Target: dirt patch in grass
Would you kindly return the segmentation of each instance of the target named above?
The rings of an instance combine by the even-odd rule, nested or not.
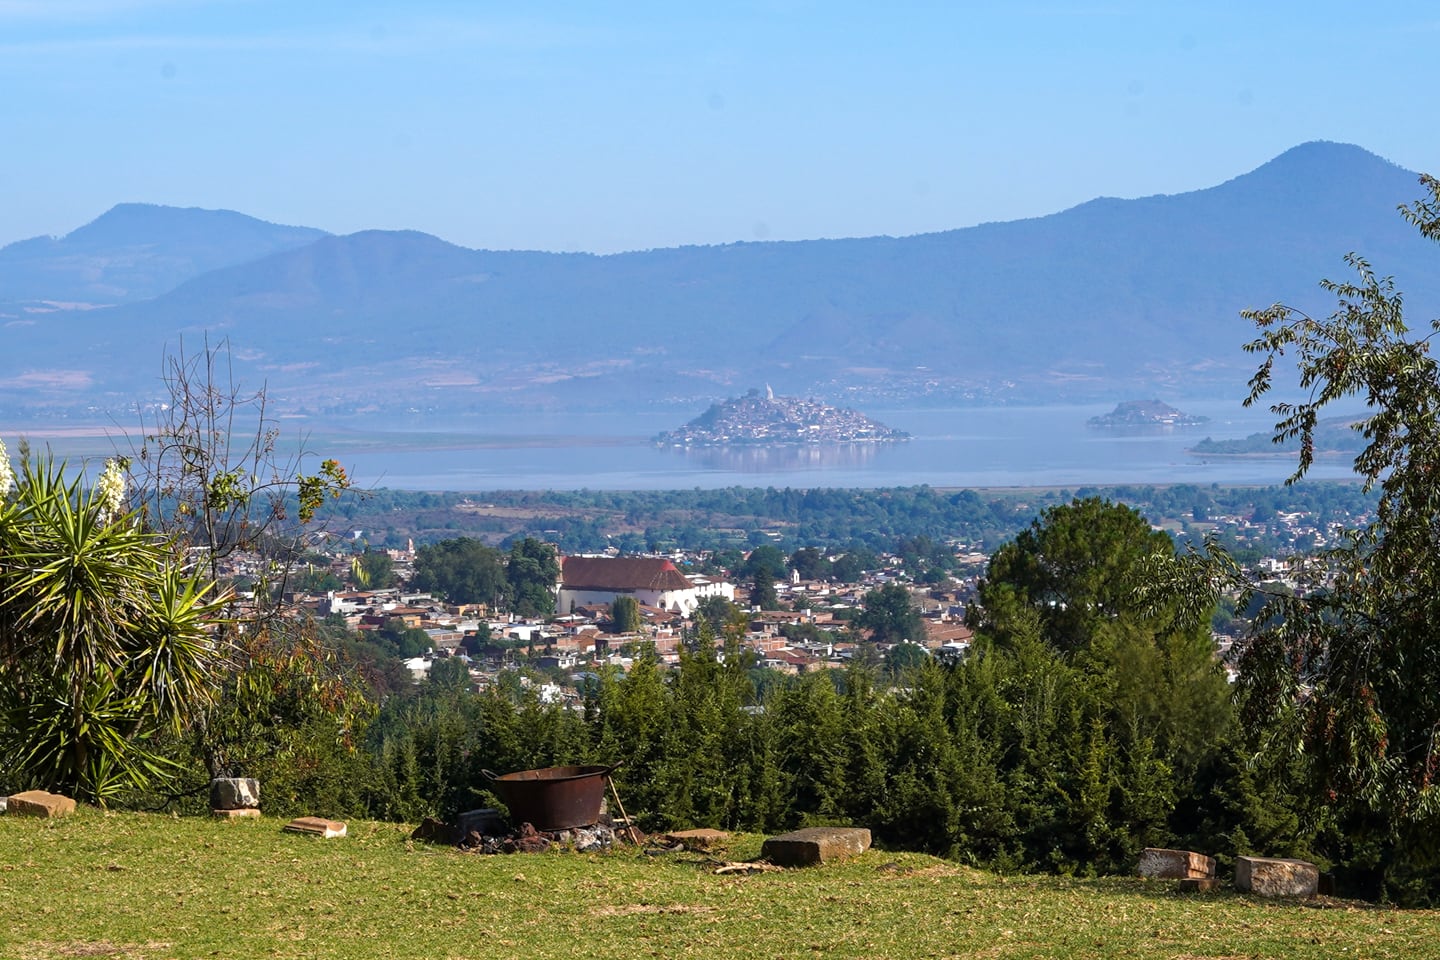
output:
[[[148,955],[166,949],[170,944],[152,943],[142,946],[111,943],[107,941],[76,941],[61,943],[51,943],[39,942],[30,944],[22,949],[19,960],[60,960],[64,958],[116,958],[120,960],[143,960]]]
[[[591,908],[588,915],[598,917],[612,917],[642,915],[673,914],[706,914],[715,912],[713,907],[702,905],[674,904],[659,905],[649,904],[626,904],[624,905],[609,905]]]
[[[882,877],[929,878],[937,878],[962,877],[966,879],[983,880],[987,877],[980,872],[963,866],[938,863],[919,865],[892,862],[883,864],[876,868],[876,873]]]

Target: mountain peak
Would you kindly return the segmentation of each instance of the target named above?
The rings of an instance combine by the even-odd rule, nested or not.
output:
[[[125,202],[114,206],[97,218],[66,235],[64,242],[87,245],[132,244],[163,241],[172,242],[178,238],[212,237],[217,233],[254,236],[283,234],[311,240],[326,236],[326,232],[317,229],[276,224],[233,211],[132,202]]]
[[[157,296],[200,274],[308,245],[329,234],[312,228],[277,225],[232,211],[174,207],[141,203],[121,203],[63,237],[26,241],[0,248],[0,300],[42,299],[93,304],[114,304]]]
[[[1352,144],[1329,141],[1310,141],[1291,148],[1251,171],[1227,182],[1224,186],[1244,184],[1256,189],[1289,191],[1299,184],[1312,193],[1335,190],[1354,190],[1357,186],[1384,184],[1387,192],[1391,183],[1402,181],[1414,185],[1415,174],[1361,147]]]

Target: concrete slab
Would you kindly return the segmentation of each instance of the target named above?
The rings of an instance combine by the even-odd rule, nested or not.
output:
[[[6,813],[47,818],[63,817],[72,814],[76,808],[76,801],[71,798],[41,790],[34,790],[12,795],[8,799]]]
[[[1319,870],[1314,864],[1299,859],[1252,857],[1242,856],[1237,858],[1235,870],[1235,886],[1240,891],[1268,897],[1310,897],[1316,895],[1319,882]]]
[[[288,823],[283,827],[283,831],[301,833],[328,838],[342,837],[346,836],[347,827],[345,823],[317,817],[302,817]]]

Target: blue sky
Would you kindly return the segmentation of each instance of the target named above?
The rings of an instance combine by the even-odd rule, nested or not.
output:
[[[1233,2],[817,2],[513,3],[347,0],[0,0],[0,242],[71,231],[122,200],[221,208],[342,233],[369,228],[412,228],[467,246],[608,252],[695,243],[919,233],[1050,213],[1096,197],[1183,192],[1227,180],[1308,139],[1354,142],[1407,168],[1440,172],[1440,132],[1429,104],[1440,73],[1440,9],[1429,3]]]

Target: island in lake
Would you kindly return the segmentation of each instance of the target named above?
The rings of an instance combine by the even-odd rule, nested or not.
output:
[[[1116,427],[1174,427],[1196,426],[1208,422],[1209,417],[1189,415],[1158,400],[1128,401],[1118,404],[1114,410],[1108,414],[1091,417],[1087,422],[1088,426],[1101,428]]]
[[[1285,438],[1277,444],[1274,431],[1253,433],[1242,439],[1217,440],[1207,437],[1188,450],[1192,454],[1210,457],[1232,457],[1294,455],[1302,446],[1298,437]],[[1313,455],[1320,456],[1358,454],[1368,442],[1363,433],[1355,428],[1355,417],[1321,418],[1316,425],[1313,438]]]
[[[752,388],[745,396],[713,404],[706,412],[678,429],[660,434],[653,439],[657,445],[678,446],[780,445],[891,442],[909,440],[909,434],[883,425],[851,409],[832,407],[818,400],[775,396],[768,387],[764,392]]]

